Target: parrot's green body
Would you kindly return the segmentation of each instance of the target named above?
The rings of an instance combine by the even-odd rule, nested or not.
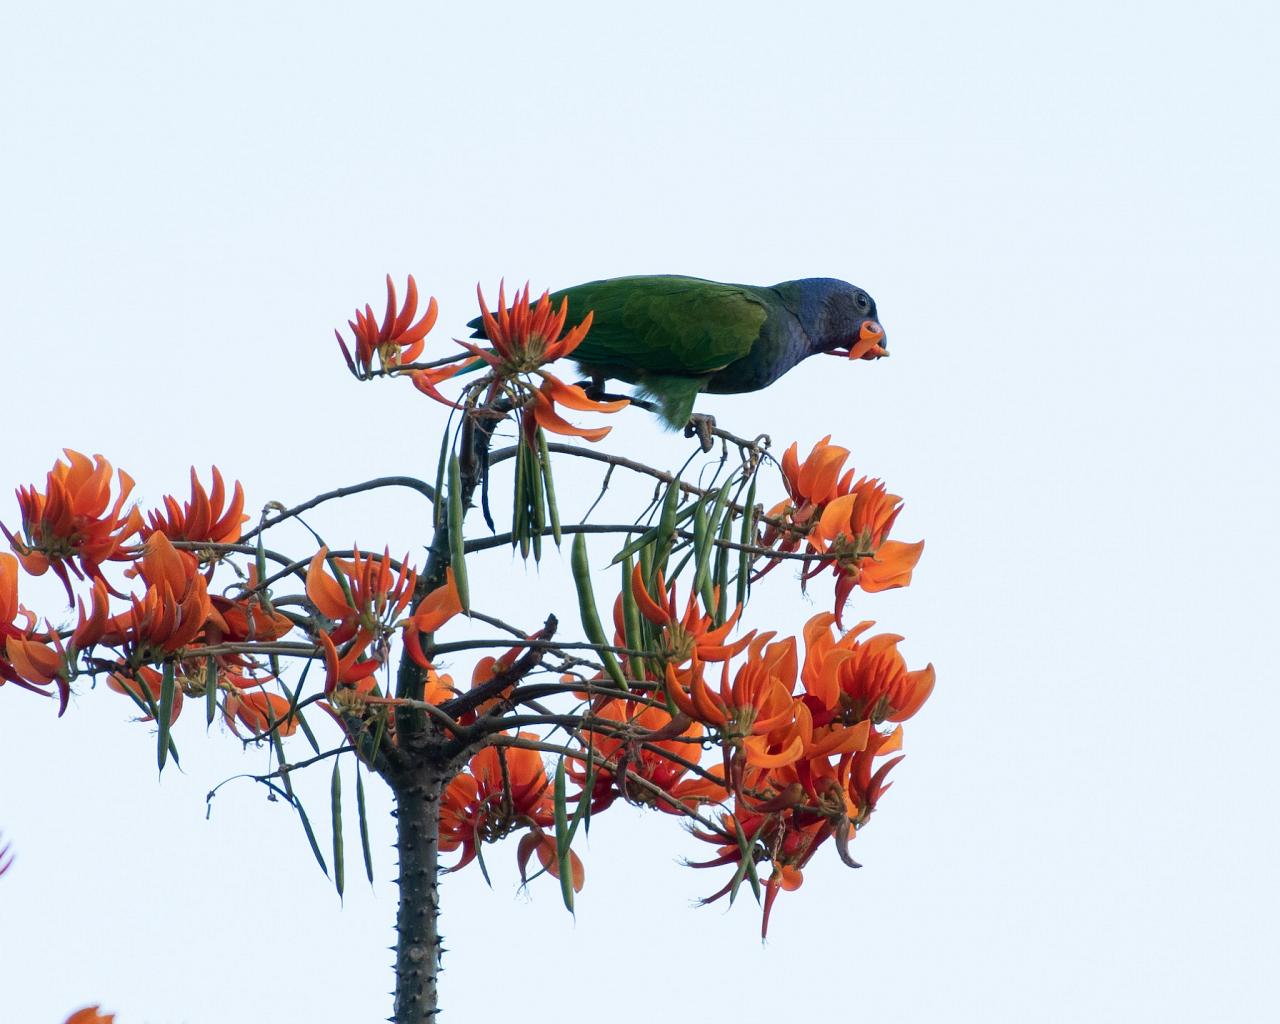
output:
[[[856,344],[863,326],[869,324],[883,337],[870,296],[847,282],[826,278],[804,279],[766,287],[722,283],[682,276],[633,276],[590,282],[552,293],[557,309],[562,299],[568,299],[568,326],[578,323],[591,311],[594,317],[588,334],[569,358],[598,383],[609,377],[630,383],[657,401],[663,419],[675,429],[687,425],[698,393],[748,393],[764,388],[811,354],[848,350]]]

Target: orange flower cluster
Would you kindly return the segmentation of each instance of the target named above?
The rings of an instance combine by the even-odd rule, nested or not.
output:
[[[149,522],[140,529],[140,535],[144,541],[155,532],[164,533],[170,540],[197,543],[232,544],[240,540],[242,527],[249,517],[244,514],[244,493],[239,481],[235,483],[231,499],[227,502],[225,483],[216,465],[212,470],[212,490],[207,492],[197,477],[195,469],[191,469],[191,499],[180,505],[176,497],[164,496],[163,509],[149,512],[147,518]]]
[[[901,726],[888,735],[875,728],[884,721],[899,723],[919,710],[934,686],[934,668],[910,671],[896,646],[902,637],[887,634],[860,639],[872,623],[867,622],[840,636],[831,635],[835,615],[823,612],[810,620],[804,632],[805,654],[801,662],[794,637],[775,642],[771,633],[758,634],[747,647],[745,660],[732,675],[726,661],[718,688],[709,687],[697,660],[684,680],[668,665],[665,692],[676,710],[716,732],[725,757],[725,777],[734,806],[721,825],[740,840],[727,845],[721,834],[697,831],[701,839],[720,844],[717,857],[695,866],[741,865],[744,857],[769,860],[773,870],[766,883],[764,930],[777,892],[800,886],[803,867],[827,838],[836,837],[842,858],[851,863],[846,846],[857,828],[866,822],[886,787],[885,776],[896,761],[874,768],[874,760],[900,748]],[[710,901],[731,892],[742,879],[741,872]]]
[[[593,707],[590,718],[592,725],[582,733],[591,750],[590,757],[569,761],[567,771],[581,788],[592,775],[591,809],[594,814],[609,807],[617,797],[674,814],[684,813],[684,809],[723,801],[729,796],[722,780],[688,775],[700,757],[704,731],[701,723],[650,704],[612,699]],[[629,774],[643,779],[647,786],[628,778]]]
[[[478,857],[480,844],[495,842],[519,830],[528,829],[519,844],[517,855],[522,877],[527,879],[527,864],[534,855],[552,876],[559,878],[559,866],[554,838],[542,830],[554,824],[554,806],[545,767],[537,751],[524,746],[487,746],[472,757],[467,768],[451,780],[441,800],[439,849],[443,852],[461,851],[460,859],[450,870],[458,870]],[[582,888],[583,868],[576,854],[570,854],[574,890]],[[520,733],[517,739],[533,743],[540,738],[534,733]]]
[[[67,449],[68,462],[56,462],[43,493],[30,486],[17,491],[23,518],[23,538],[5,531],[18,557],[0,553],[0,683],[12,682],[41,694],[56,685],[62,714],[69,698],[71,681],[79,671],[105,672],[108,689],[130,696],[153,713],[161,698],[164,662],[173,663],[175,684],[170,721],[181,713],[184,696],[204,695],[209,684],[223,692],[223,716],[234,731],[239,724],[259,736],[273,726],[283,736],[298,728],[288,700],[263,689],[271,677],[246,653],[203,653],[206,647],[278,640],[295,628],[291,618],[269,608],[256,595],[256,572],[250,571],[246,596],[233,599],[208,592],[214,566],[202,573],[198,556],[173,544],[232,544],[242,535],[244,494],[237,482],[229,493],[219,469],[213,467],[211,488],[205,489],[192,469],[190,501],[181,502],[170,495],[145,520],[137,508],[124,509],[134,481],[121,470],[117,498],[111,502],[112,466],[99,455],[93,460]],[[72,598],[71,577],[89,581],[92,589],[76,603],[78,617],[69,637],[52,628],[36,633],[36,617],[17,602],[18,566],[37,576],[51,568],[59,575]],[[122,595],[104,577],[101,566],[108,561],[127,562],[123,577],[141,580],[143,594]],[[112,612],[112,597],[128,600],[125,609]],[[96,648],[113,648],[114,657],[103,659]],[[126,543],[137,533],[142,544]]]
[[[319,613],[334,624],[332,628],[320,630],[319,638],[325,653],[327,672],[325,692],[330,694],[340,683],[356,685],[372,676],[387,658],[387,638],[401,625],[397,620],[412,599],[418,574],[402,562],[398,570],[392,568],[388,550],[378,560],[355,549],[351,559],[329,559],[328,548],[322,547],[311,560],[306,577],[307,597]],[[326,562],[332,563],[341,578],[335,578],[326,571]],[[346,645],[340,654],[337,648]]]
[[[408,278],[407,293],[403,308],[398,304],[393,280],[387,275],[387,307],[380,326],[371,306],[355,312],[355,321],[347,321],[355,337],[354,355],[338,330],[335,334],[348,367],[357,379],[367,379],[374,374],[374,358],[378,360],[378,373],[393,370],[412,362],[421,354],[425,344],[425,339],[437,320],[438,305],[434,297],[430,298],[425,312],[417,323],[412,323],[419,303],[416,282],[411,274]]]
[[[144,524],[136,507],[124,508],[135,481],[121,469],[118,474],[119,489],[115,502],[111,501],[112,467],[100,454],[91,459],[75,450],[64,449],[68,462],[57,461],[47,475],[45,491],[41,492],[34,485],[17,489],[17,497],[22,520],[22,539],[0,523],[0,527],[28,573],[38,576],[52,569],[65,585],[69,602],[74,602],[69,574],[79,578],[103,579],[100,567],[105,561],[130,559],[124,545]]]
[[[627,399],[603,402],[590,399],[582,388],[566,383],[542,368],[545,364],[571,354],[586,336],[592,320],[591,312],[576,326],[566,331],[567,299],[555,310],[548,291],[532,304],[528,285],[517,292],[509,308],[502,282],[496,312],[490,312],[479,286],[476,290],[489,349],[466,341],[457,342],[470,354],[488,366],[492,373],[475,387],[492,401],[505,389],[517,391],[524,435],[531,440],[539,427],[553,433],[598,441],[609,433],[610,427],[582,428],[569,423],[557,410],[557,405],[576,411],[614,413],[629,404]],[[411,275],[405,306],[398,309],[394,288],[389,277],[387,309],[379,326],[369,305],[349,323],[357,341],[354,355],[336,331],[348,368],[360,380],[374,375],[373,361],[376,354],[380,372],[397,370],[416,359],[423,351],[424,339],[436,320],[436,300],[431,298],[427,312],[418,323],[410,326],[417,307],[417,287]],[[475,364],[460,362],[408,371],[415,388],[452,408],[462,408],[439,391],[438,385]],[[535,385],[529,377],[541,378]]]
[[[76,629],[84,644],[101,642],[120,647],[127,661],[134,666],[163,660],[195,641],[202,631],[213,610],[205,579],[194,556],[174,548],[165,533],[153,532],[144,544],[141,560],[135,564],[147,588],[142,598],[130,597],[130,609],[103,623],[99,630],[93,626],[105,609],[105,593],[94,591],[94,613]]]
[[[836,576],[835,599],[836,622],[840,623],[844,606],[855,586],[872,593],[908,585],[925,543],[905,543],[887,539],[902,507],[902,498],[889,493],[881,480],[864,477],[855,479],[854,469],[840,473],[850,453],[848,449],[830,443],[829,435],[817,443],[803,462],[799,462],[797,445],[793,443],[784,454],[781,465],[789,499],[772,507],[762,543],[785,553],[795,552],[804,544],[809,552],[831,556],[804,572],[806,581],[830,566]],[[775,559],[758,575],[762,575],[778,564]]]

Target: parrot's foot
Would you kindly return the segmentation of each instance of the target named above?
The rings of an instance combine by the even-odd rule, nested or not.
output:
[[[578,382],[577,386],[581,387],[589,399],[596,402],[609,402],[621,400],[628,401],[634,406],[656,414],[660,411],[659,406],[631,395],[617,394],[609,392],[605,387],[603,379],[592,379]]]
[[[684,430],[684,436],[689,437],[698,436],[703,452],[710,452],[714,446],[713,432],[716,425],[715,418],[711,415],[693,413]]]

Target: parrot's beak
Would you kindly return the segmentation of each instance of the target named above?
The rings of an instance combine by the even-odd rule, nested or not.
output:
[[[847,351],[840,349],[833,350],[831,354],[854,359],[875,359],[889,356],[885,345],[886,339],[885,331],[877,321],[868,319],[862,322],[859,329],[858,340]]]
[[[881,325],[875,320],[866,320],[860,325],[858,342],[850,348],[849,359],[874,359],[889,355],[884,343],[887,341],[885,332]]]

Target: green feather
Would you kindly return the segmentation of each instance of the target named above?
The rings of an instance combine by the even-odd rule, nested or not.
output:
[[[642,395],[658,402],[663,419],[673,428],[680,429],[690,422],[695,401],[709,380],[707,376],[688,377],[647,374],[637,382]]]
[[[707,376],[749,353],[769,313],[764,301],[749,288],[687,277],[654,276],[619,278],[587,283],[552,294],[555,301],[569,299],[569,324],[577,323],[588,311],[595,311],[590,332],[571,357],[587,371],[644,385],[650,376]],[[661,384],[651,389],[660,395]]]

